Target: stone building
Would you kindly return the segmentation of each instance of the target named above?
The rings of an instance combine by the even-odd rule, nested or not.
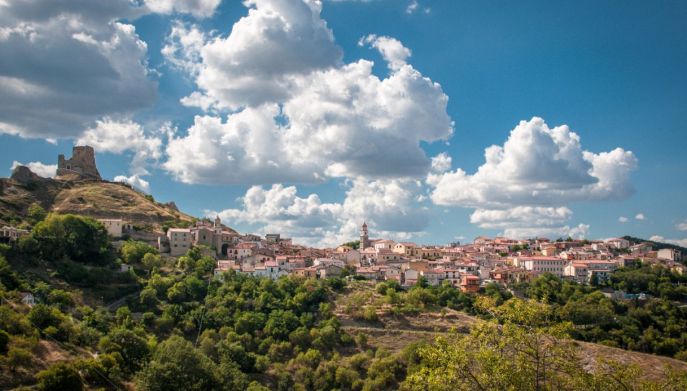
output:
[[[94,149],[89,146],[75,146],[73,148],[72,157],[69,159],[65,159],[64,155],[60,154],[58,160],[57,177],[72,174],[76,174],[84,178],[96,180],[102,180],[96,166]]]
[[[366,222],[363,222],[363,224],[361,228],[360,239],[360,243],[359,247],[362,251],[363,250],[367,248],[371,245],[369,238],[368,229]]]

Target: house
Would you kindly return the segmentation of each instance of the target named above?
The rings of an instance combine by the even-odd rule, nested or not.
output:
[[[395,242],[390,240],[378,240],[374,242],[374,249],[377,250],[387,250],[391,251],[395,245]]]
[[[392,250],[395,253],[401,254],[407,257],[415,257],[420,255],[419,250],[416,244],[411,242],[400,242],[395,244]]]
[[[679,250],[671,248],[665,248],[663,249],[659,249],[657,254],[657,258],[660,259],[674,261],[679,261],[681,258],[681,253]]]
[[[443,279],[444,274],[442,270],[440,269],[432,269],[430,270],[422,271],[421,274],[427,281],[429,285],[435,286],[440,284]]]
[[[480,285],[480,280],[478,276],[466,274],[462,274],[460,282],[460,288],[462,292],[471,293],[478,293]]]
[[[187,228],[169,228],[167,232],[167,236],[169,243],[170,251],[170,255],[175,257],[183,255],[192,247],[193,239],[191,229]]]
[[[358,267],[356,270],[356,275],[357,275],[369,280],[379,280],[383,279],[383,276],[381,272],[378,268],[372,267]]]
[[[280,234],[266,234],[265,236],[265,240],[269,243],[278,243],[280,240]]]
[[[531,257],[516,257],[516,266],[520,266],[529,271],[533,271],[539,273],[550,273],[558,277],[562,277],[564,274],[564,269],[568,261],[557,257],[535,256]]]
[[[29,231],[9,226],[5,226],[0,229],[0,243],[12,244],[17,242],[21,237],[29,234]]]
[[[99,222],[101,222],[107,231],[109,236],[113,238],[122,238],[124,231],[128,231],[132,230],[133,226],[129,223],[125,223],[122,219],[98,219]]]
[[[599,283],[605,282],[610,276],[610,275],[618,266],[615,261],[601,260],[575,260],[569,262],[564,269],[564,276],[568,277],[581,284],[588,284],[595,280]]]
[[[293,270],[293,274],[300,277],[309,278],[317,278],[317,268],[315,267],[308,267],[306,268],[298,268]]]
[[[323,279],[325,278],[340,277],[343,271],[343,267],[335,264],[327,264],[317,268],[317,273],[318,277]]]
[[[419,253],[422,258],[430,258],[434,259],[438,258],[442,256],[441,252],[443,252],[441,250],[437,248],[423,247],[419,249]]]
[[[613,238],[605,241],[606,244],[611,247],[617,249],[626,249],[630,247],[630,243],[627,239],[621,238]]]
[[[405,286],[412,286],[416,284],[418,279],[420,275],[420,272],[416,270],[412,269],[408,269],[403,272],[403,279],[402,284]]]

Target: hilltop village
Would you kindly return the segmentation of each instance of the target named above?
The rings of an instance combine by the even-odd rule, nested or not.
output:
[[[510,284],[529,281],[545,273],[584,284],[603,284],[615,269],[637,262],[663,265],[680,275],[685,273],[681,252],[671,248],[655,250],[651,243],[633,243],[623,238],[590,241],[586,240],[536,238],[519,240],[502,237],[491,238],[479,237],[469,244],[453,243],[445,246],[425,245],[409,242],[396,242],[385,238],[370,239],[367,223],[362,223],[359,240],[336,248],[320,249],[299,245],[277,233],[260,236],[253,234],[241,234],[223,224],[219,218],[197,220],[192,224],[167,227],[161,231],[142,230],[134,224],[121,218],[97,218],[104,226],[117,245],[131,239],[145,242],[157,248],[162,255],[179,258],[195,246],[217,260],[215,274],[219,279],[227,270],[274,279],[287,274],[317,278],[338,277],[344,275],[354,278],[382,281],[393,280],[406,287],[412,286],[422,279],[429,285],[438,285],[447,282],[465,292],[475,292],[491,282],[506,287]],[[59,155],[56,178],[95,181],[102,181],[95,164],[95,154],[90,146],[74,147],[73,156],[69,159]],[[5,242],[14,242],[30,231],[4,225],[0,231],[0,239]],[[16,167],[13,179],[26,182],[35,176],[27,167]],[[123,270],[128,270],[128,265],[122,265]]]

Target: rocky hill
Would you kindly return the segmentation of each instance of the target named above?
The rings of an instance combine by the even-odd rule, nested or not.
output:
[[[155,201],[152,196],[140,192],[123,183],[93,180],[84,180],[77,176],[62,176],[57,179],[50,179],[37,176],[25,167],[18,167],[10,178],[0,178],[0,224],[19,225],[27,220],[28,209],[33,204],[38,204],[47,211],[63,214],[72,213],[97,218],[120,218],[143,230],[158,231],[165,225],[175,224],[180,225],[191,223],[195,218],[178,210],[173,202],[164,204]]]

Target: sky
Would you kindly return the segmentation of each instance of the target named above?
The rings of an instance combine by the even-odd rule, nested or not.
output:
[[[53,176],[58,153],[69,156],[73,145],[91,145],[96,149],[98,168],[105,179],[126,182],[195,216],[221,217],[224,223],[242,232],[279,233],[307,245],[332,246],[357,238],[363,220],[369,224],[371,236],[429,244],[471,241],[476,236],[609,238],[626,234],[687,245],[687,74],[687,3],[680,1],[552,1],[365,0],[0,0],[0,175],[8,176],[17,164],[27,165],[40,175]]]

